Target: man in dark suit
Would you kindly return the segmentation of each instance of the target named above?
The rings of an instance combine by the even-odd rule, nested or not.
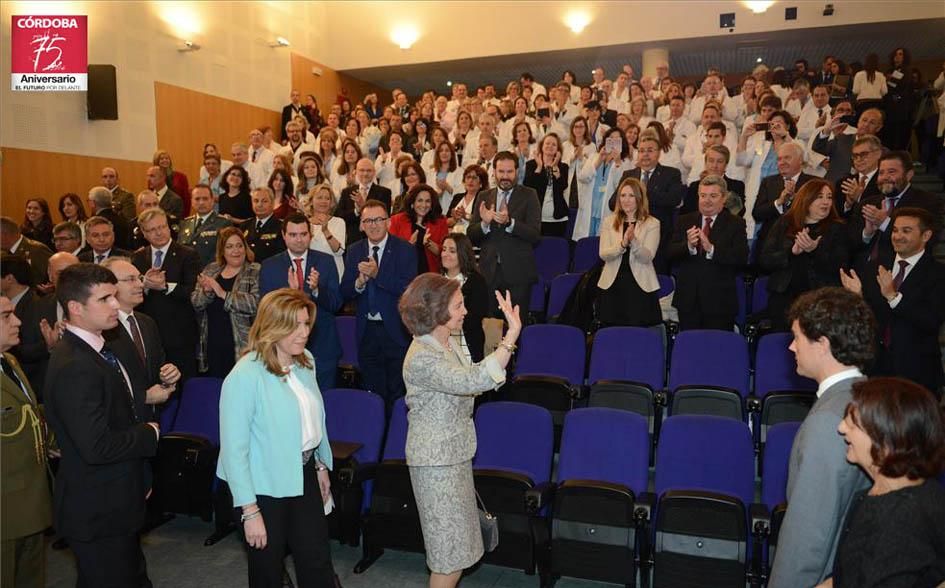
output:
[[[119,184],[119,178],[117,170],[111,167],[106,167],[102,169],[101,177],[103,186],[109,190],[112,194],[112,209],[127,221],[132,220],[136,214],[136,204],[134,194],[122,188]]]
[[[778,174],[766,177],[761,180],[756,198],[751,211],[752,217],[760,225],[754,246],[755,258],[751,261],[755,262],[763,249],[764,243],[773,225],[790,207],[796,193],[806,182],[815,178],[802,172],[803,162],[803,148],[797,143],[789,142],[784,144],[778,149],[777,156]]]
[[[941,350],[938,339],[941,326],[945,320],[945,266],[935,260],[927,246],[933,235],[934,218],[927,210],[919,208],[897,207],[891,215],[893,225],[891,238],[895,257],[887,259],[881,258],[868,264],[866,274],[859,276],[854,271],[841,275],[845,287],[858,294],[862,294],[878,320],[879,354],[875,374],[908,378],[924,386],[940,397],[943,378]]]
[[[635,178],[641,181],[645,186],[651,214],[660,221],[660,242],[653,262],[657,273],[669,274],[669,264],[666,254],[673,227],[673,215],[683,199],[685,191],[679,170],[675,168],[661,165],[659,159],[662,152],[657,136],[644,133],[638,142],[638,162],[635,168],[624,172],[617,186],[626,178]],[[618,192],[616,189],[609,199],[610,210],[614,210]]]
[[[856,206],[850,216],[849,227],[853,241],[859,243],[859,250],[854,260],[856,268],[865,268],[865,263],[891,259],[894,253],[891,238],[891,213],[897,207],[915,207],[927,210],[935,220],[933,227],[933,246],[935,241],[935,235],[941,228],[941,220],[943,213],[943,201],[941,197],[912,187],[911,182],[914,172],[911,156],[906,151],[894,151],[882,156],[879,163],[878,184],[881,194],[863,199]]]
[[[29,263],[31,270],[32,285],[36,286],[46,283],[47,278],[48,262],[53,253],[50,249],[43,244],[28,238],[21,234],[19,226],[12,218],[4,216],[0,220],[0,249],[7,252],[19,254]]]
[[[113,257],[101,264],[115,275],[117,280],[116,298],[119,304],[119,325],[103,332],[104,338],[128,372],[135,394],[143,394],[145,398],[145,413],[149,420],[158,420],[160,408],[174,391],[181,374],[175,365],[165,362],[165,355],[157,324],[149,316],[133,310],[144,302],[144,288],[140,271],[129,260]]]
[[[111,223],[114,234],[113,244],[120,248],[128,250],[132,248],[131,228],[124,216],[114,211],[111,205],[112,194],[106,187],[94,187],[90,190],[88,199],[90,206],[91,215],[101,217],[107,220]]]
[[[53,240],[54,246],[57,252],[68,252],[78,257],[88,249],[82,238],[82,228],[76,223],[69,221],[64,221],[55,225],[53,229]]]
[[[341,193],[334,215],[343,219],[346,224],[346,247],[365,237],[360,226],[360,211],[368,200],[374,200],[384,203],[389,214],[391,203],[391,191],[375,182],[375,169],[374,164],[369,158],[363,158],[357,162],[355,172],[357,183],[344,189]]]
[[[157,194],[159,202],[159,206],[169,214],[179,219],[183,217],[183,199],[167,185],[167,179],[166,172],[161,168],[157,166],[148,167],[146,179],[148,189]]]
[[[778,547],[768,584],[769,588],[792,588],[817,585],[833,572],[833,563],[843,523],[858,491],[869,488],[869,481],[861,469],[846,462],[847,445],[836,430],[851,399],[851,387],[864,379],[861,370],[872,361],[875,324],[871,311],[861,297],[838,288],[822,288],[802,294],[792,306],[788,317],[794,337],[789,349],[795,353],[798,374],[813,379],[818,383],[817,400],[804,420],[794,440],[790,458],[787,487],[787,509],[778,540]]]
[[[46,340],[41,332],[38,305],[39,299],[30,286],[30,266],[22,256],[13,254],[3,253],[0,259],[0,294],[9,299],[14,306],[15,313],[20,322],[19,333],[19,343],[9,351],[17,358],[33,390],[41,392],[47,367],[49,352]]]
[[[285,251],[286,247],[282,234],[283,222],[273,215],[273,194],[268,187],[258,188],[252,192],[252,204],[255,218],[249,219],[241,223],[240,227],[254,255],[254,261],[259,264],[279,253]]]
[[[160,208],[158,195],[154,192],[150,190],[143,190],[137,196],[137,213],[139,215],[146,210],[153,208]],[[133,251],[148,245],[148,241],[145,237],[138,222],[137,216],[129,225],[129,235],[131,246],[127,248]],[[171,233],[171,239],[176,242],[179,234],[180,222],[178,217],[171,214],[167,214],[167,218]]]
[[[514,305],[527,312],[531,289],[538,276],[533,250],[540,240],[541,210],[538,197],[533,189],[516,184],[517,177],[518,157],[507,151],[496,154],[494,165],[497,187],[481,191],[473,205],[473,212],[467,233],[473,244],[481,248],[480,259],[480,269],[491,290],[509,291]],[[490,307],[493,313],[497,312],[497,302],[490,296]]]
[[[197,373],[196,354],[198,331],[195,312],[191,302],[191,295],[195,287],[200,268],[199,257],[194,249],[172,242],[166,214],[161,208],[152,208],[139,215],[140,228],[150,245],[141,248],[133,255],[133,263],[144,276],[145,300],[139,309],[157,322],[167,359],[179,368],[185,380]]]
[[[358,351],[360,369],[365,387],[384,398],[388,413],[392,409],[394,402],[405,393],[402,375],[403,360],[409,343],[409,339],[400,318],[397,306],[399,298],[416,275],[417,267],[416,248],[389,234],[389,215],[386,204],[369,199],[361,209],[361,227],[367,237],[349,247],[346,256],[344,277],[341,284],[342,294],[346,300],[354,300],[356,305]]]
[[[199,184],[191,190],[191,203],[195,213],[181,222],[177,242],[195,249],[200,257],[201,269],[216,259],[217,239],[220,230],[232,224],[229,220],[218,215],[213,209],[214,200],[210,188],[205,184]]]
[[[57,439],[62,455],[56,478],[54,505],[56,530],[66,539],[76,556],[79,586],[114,587],[151,586],[138,534],[145,518],[146,473],[145,460],[156,452],[160,430],[157,422],[146,421],[143,396],[134,393],[127,370],[106,343],[101,333],[117,325],[119,304],[116,299],[116,278],[109,270],[93,264],[78,264],[63,271],[57,289],[57,298],[66,310],[68,324],[62,339],[52,351],[45,389],[46,414]]]
[[[852,166],[852,149],[855,139],[864,135],[878,136],[884,122],[884,113],[877,109],[868,109],[863,112],[857,122],[857,131],[856,135],[843,133],[847,127],[846,123],[841,122],[841,118],[852,113],[852,107],[849,111],[838,104],[830,121],[815,138],[811,146],[813,150],[829,158],[829,167],[825,179],[833,183],[848,175]]]
[[[90,248],[78,256],[79,261],[100,264],[111,256],[130,257],[133,253],[115,246],[115,234],[112,222],[101,216],[93,216],[87,220],[85,226],[86,240]]]
[[[260,275],[259,293],[261,297],[273,290],[286,287],[303,290],[317,305],[315,325],[309,336],[308,347],[315,359],[316,377],[320,390],[334,388],[338,361],[341,356],[341,346],[336,327],[335,314],[343,304],[336,266],[332,257],[324,253],[309,249],[311,235],[309,222],[303,214],[295,212],[288,215],[283,225],[282,234],[286,250],[271,257],[262,264]]]
[[[881,195],[878,185],[878,166],[883,150],[882,144],[877,137],[870,135],[864,135],[859,137],[854,141],[851,154],[854,172],[838,180],[834,187],[835,205],[840,216],[845,219],[849,218],[857,203],[863,199]]]
[[[39,398],[10,350],[21,343],[19,336],[20,319],[15,315],[13,303],[4,295],[0,295],[0,363],[3,372],[0,378],[0,397],[3,409],[2,438],[0,445],[0,465],[3,483],[0,487],[0,507],[4,513],[0,526],[0,544],[2,551],[0,562],[0,585],[13,588],[42,588],[45,584],[45,551],[43,532],[51,523],[51,498],[48,491],[46,453],[47,441],[45,427],[39,426],[41,411]]]
[[[726,198],[726,208],[733,214],[743,217],[745,212],[744,206],[745,202],[745,187],[744,182],[729,177],[725,174],[731,155],[729,149],[723,145],[711,145],[706,148],[704,156],[704,170],[700,178],[713,174],[718,175],[725,180],[728,190],[728,194]],[[683,204],[679,211],[680,215],[698,211],[698,195],[699,179],[690,183],[687,189]]]
[[[727,189],[725,182],[720,176],[710,175],[701,180],[699,191],[699,211],[679,217],[668,252],[670,260],[677,268],[677,280],[674,304],[678,310],[680,329],[715,329],[732,331],[738,307],[736,285],[737,274],[747,262],[748,251],[745,221],[724,208]]]
[[[281,123],[279,133],[280,138],[284,141],[286,138],[286,125],[297,116],[305,117],[308,121],[307,115],[301,102],[301,95],[300,91],[296,89],[292,89],[290,95],[290,103],[285,106],[282,110],[281,117]]]

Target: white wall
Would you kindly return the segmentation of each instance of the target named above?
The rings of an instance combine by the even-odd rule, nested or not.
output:
[[[279,111],[286,102],[291,83],[290,48],[271,49],[266,42],[280,35],[290,39],[293,51],[315,57],[322,42],[315,32],[324,19],[315,17],[307,2],[11,2],[0,2],[2,63],[0,73],[0,146],[149,161],[156,145],[154,82],[159,81]],[[117,69],[119,121],[87,121],[85,92],[51,93],[11,92],[9,56],[12,14],[88,14],[89,64],[114,64]],[[192,53],[179,53],[175,47],[186,39],[199,43],[203,49]]]

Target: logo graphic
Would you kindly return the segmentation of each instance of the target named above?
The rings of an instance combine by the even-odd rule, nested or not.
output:
[[[87,91],[87,44],[87,15],[63,16],[32,16],[14,15],[12,19],[11,66],[13,91]]]

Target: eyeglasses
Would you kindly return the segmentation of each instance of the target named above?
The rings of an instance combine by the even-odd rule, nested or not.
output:
[[[862,159],[868,156],[874,152],[876,150],[870,150],[866,151],[858,152],[853,152],[852,155],[852,159],[855,160]]]
[[[116,280],[119,282],[125,282],[129,283],[134,282],[139,282],[143,283],[145,279],[144,275],[140,275],[134,276],[130,276]]]
[[[59,243],[62,242],[68,241],[79,240],[79,238],[71,236],[57,236],[53,238],[53,242]]]
[[[386,217],[376,217],[374,218],[370,218],[362,219],[361,222],[365,225],[371,226],[380,224],[389,219]]]

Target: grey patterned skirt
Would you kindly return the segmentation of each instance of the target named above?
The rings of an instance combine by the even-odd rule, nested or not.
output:
[[[447,574],[470,567],[482,557],[484,552],[474,488],[471,461],[466,461],[458,464],[447,466],[411,466],[409,470],[412,486],[417,503],[427,557],[427,565],[434,573]]]

